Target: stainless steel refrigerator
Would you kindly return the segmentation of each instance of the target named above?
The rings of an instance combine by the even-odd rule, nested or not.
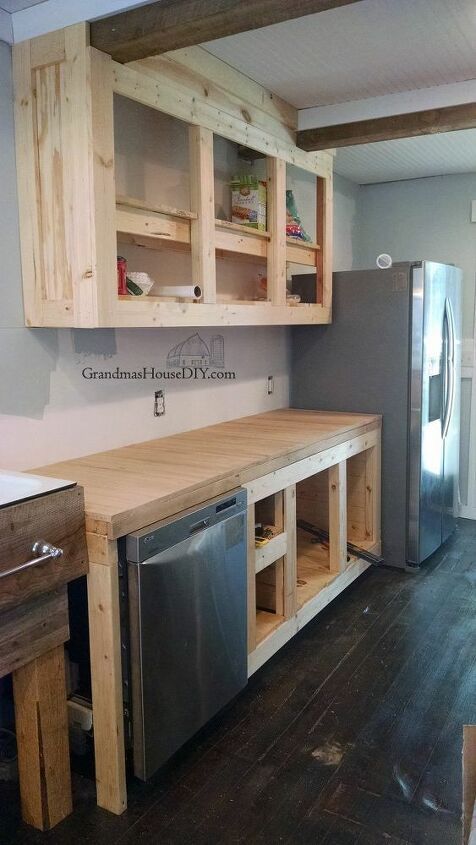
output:
[[[460,355],[461,347],[461,272],[457,267],[425,261],[397,264],[388,269],[335,273],[333,281],[333,322],[330,326],[300,327],[293,330],[292,407],[377,413],[383,416],[382,449],[382,536],[384,563],[397,567],[418,566],[436,550],[454,531],[459,501]],[[297,277],[302,288],[304,279]]]

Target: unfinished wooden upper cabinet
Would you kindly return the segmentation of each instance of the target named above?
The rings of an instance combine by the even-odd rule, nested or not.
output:
[[[121,66],[88,45],[88,25],[82,23],[14,46],[16,136],[25,314],[27,326],[122,327],[327,323],[331,317],[332,221],[332,155],[326,152],[308,153],[295,147],[296,113],[293,108],[198,47]],[[252,173],[267,181],[267,227],[261,232],[230,222],[230,178],[237,173]],[[116,255],[124,255],[130,271],[146,271],[156,283],[148,296],[118,295]],[[286,189],[293,189],[310,231],[309,243],[286,238]],[[175,295],[174,287],[198,285],[203,290],[200,302]],[[290,273],[302,299],[299,303],[289,297]],[[163,285],[173,289],[164,296]]]

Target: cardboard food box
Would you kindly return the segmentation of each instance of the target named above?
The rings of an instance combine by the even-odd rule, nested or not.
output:
[[[231,182],[232,196],[232,222],[248,226],[262,231],[266,231],[266,182],[260,180],[254,176],[244,176],[235,177]]]

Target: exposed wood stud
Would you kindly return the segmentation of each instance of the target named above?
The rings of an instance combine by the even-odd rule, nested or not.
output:
[[[346,461],[344,460],[329,468],[329,562],[331,571],[344,571],[346,567],[347,553],[347,520],[346,497]]]
[[[270,233],[270,242],[268,246],[268,267],[267,280],[268,286],[267,291],[268,299],[275,305],[284,305],[286,301],[286,184],[286,164],[283,160],[269,157],[267,161],[267,215],[268,219],[267,226]]]
[[[203,302],[207,304],[216,303],[215,228],[214,195],[214,173],[213,134],[210,130],[197,126],[190,126],[189,130],[191,197],[191,210],[198,218],[190,220],[190,230],[192,261],[192,284],[201,286],[203,291]]]

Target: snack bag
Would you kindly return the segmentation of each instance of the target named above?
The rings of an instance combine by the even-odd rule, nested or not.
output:
[[[302,240],[309,243],[312,240],[303,228],[298,213],[294,197],[292,190],[286,190],[286,236]]]
[[[259,180],[256,176],[248,175],[241,175],[234,178],[231,183],[232,195],[232,222],[248,226],[262,231],[266,231],[266,182]]]

